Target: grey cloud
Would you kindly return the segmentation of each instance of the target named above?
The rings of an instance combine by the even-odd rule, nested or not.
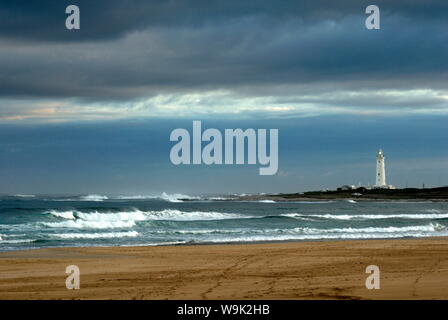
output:
[[[362,17],[365,9],[372,2],[364,0],[352,0],[336,1],[320,0],[308,1],[286,0],[280,1],[258,0],[149,0],[107,0],[90,1],[86,0],[44,0],[32,2],[26,0],[0,1],[0,37],[32,41],[40,40],[51,41],[77,41],[114,39],[134,31],[150,28],[167,27],[173,28],[192,27],[202,27],[218,22],[231,23],[236,20],[251,17],[263,17],[270,20],[281,22],[290,19],[311,23],[324,20],[331,20],[338,21],[353,15]],[[416,21],[441,19],[445,21],[448,4],[442,0],[378,0],[374,3],[380,6],[384,15],[399,15],[410,18]],[[67,32],[64,27],[65,16],[65,7],[71,4],[76,4],[81,8],[82,18],[82,28],[77,32]]]
[[[397,86],[414,87],[433,85],[445,88],[448,63],[446,59],[448,52],[447,32],[446,23],[436,22],[417,26],[405,25],[401,18],[392,19],[388,24],[390,28],[373,33],[364,29],[356,19],[348,19],[336,24],[324,22],[303,27],[296,23],[274,24],[267,23],[262,19],[253,18],[229,25],[223,24],[200,29],[161,29],[134,33],[120,40],[106,42],[65,44],[16,44],[6,41],[1,42],[0,61],[0,96],[82,97],[96,99],[125,99],[152,95],[166,91],[180,90],[243,89],[247,87],[309,84],[317,87],[327,84],[334,89],[348,85],[360,88],[364,84],[369,87],[388,88]]]
[[[255,0],[247,1],[107,1],[70,1],[82,7],[82,27],[79,33],[68,32],[63,27],[65,17],[63,13],[68,1],[41,1],[37,4],[19,0],[0,4],[0,96],[7,99],[78,99],[79,103],[132,101],[164,94],[179,94],[220,90],[229,90],[240,96],[252,97],[275,96],[277,101],[292,99],[290,103],[310,103],[352,107],[375,104],[422,108],[426,106],[442,107],[446,105],[443,99],[435,97],[419,98],[415,100],[384,96],[380,93],[353,97],[342,94],[336,97],[335,92],[426,89],[447,90],[448,50],[448,4],[444,1],[376,1],[382,11],[382,30],[369,31],[364,28],[365,6],[370,3],[362,1],[285,1],[279,2]],[[0,115],[9,114],[11,109],[0,105]]]

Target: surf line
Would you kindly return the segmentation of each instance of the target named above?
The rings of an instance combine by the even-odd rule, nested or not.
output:
[[[242,129],[224,129],[224,135],[217,129],[213,128],[209,128],[202,132],[202,125],[201,121],[195,120],[192,125],[192,139],[188,130],[181,128],[174,129],[170,135],[170,141],[178,142],[171,148],[170,155],[170,160],[175,165],[203,164],[210,165],[220,165],[224,164],[229,165],[241,165],[246,164],[246,157],[248,165],[260,164],[259,175],[275,175],[278,170],[278,129],[269,129],[269,156],[268,153],[267,142],[268,138],[266,129],[254,129],[250,128],[243,131]],[[203,142],[208,142],[203,148]],[[247,149],[247,157],[244,155]]]

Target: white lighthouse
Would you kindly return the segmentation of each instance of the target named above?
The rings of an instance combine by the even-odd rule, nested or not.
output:
[[[395,189],[395,187],[391,185],[386,184],[386,166],[384,162],[386,158],[382,149],[381,148],[376,156],[376,175],[375,188],[384,189]]]
[[[383,152],[381,148],[378,152],[377,156],[376,179],[375,187],[380,188],[387,188],[385,170],[385,157]]]

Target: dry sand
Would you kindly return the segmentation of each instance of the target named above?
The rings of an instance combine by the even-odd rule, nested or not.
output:
[[[93,248],[58,248],[0,253],[0,299],[448,299],[448,238],[433,238],[431,239],[343,241],[223,245]],[[365,289],[365,267],[372,264],[379,266],[381,273],[381,290],[369,290]],[[73,264],[79,266],[81,273],[81,290],[67,290],[65,286],[65,267]]]

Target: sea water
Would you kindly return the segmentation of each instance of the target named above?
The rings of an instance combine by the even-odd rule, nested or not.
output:
[[[185,195],[169,195],[164,193],[159,196],[121,196],[111,197],[95,195],[60,197],[21,195],[0,197],[0,251],[4,251],[50,247],[95,246],[125,246],[228,243],[248,243],[270,241],[299,241],[314,240],[411,238],[438,236],[448,236],[448,203],[421,201],[317,201],[275,202],[270,200],[258,201],[243,201],[227,196],[190,197]]]

